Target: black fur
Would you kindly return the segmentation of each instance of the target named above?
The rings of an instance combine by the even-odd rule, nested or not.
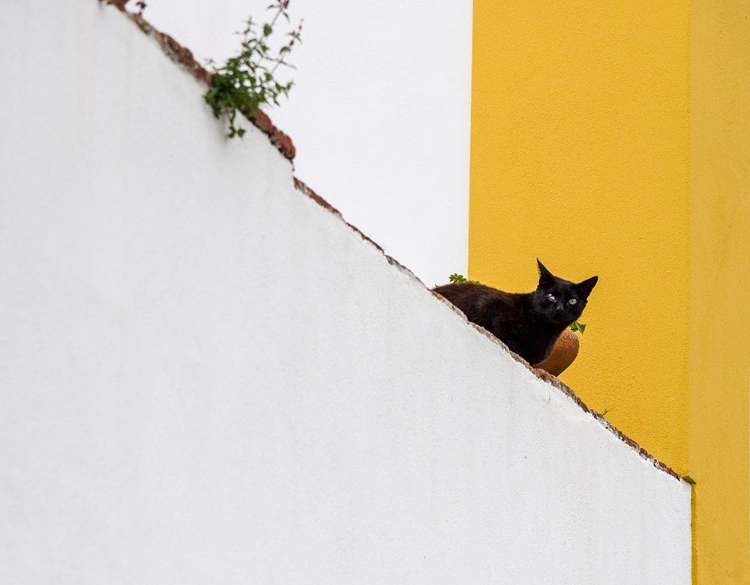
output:
[[[589,295],[598,280],[597,275],[577,284],[554,276],[537,259],[540,275],[538,288],[530,293],[507,293],[481,284],[455,283],[437,287],[433,290],[448,300],[464,313],[470,321],[485,328],[501,340],[513,351],[533,365],[540,363],[549,355],[556,340],[563,331],[581,316]]]

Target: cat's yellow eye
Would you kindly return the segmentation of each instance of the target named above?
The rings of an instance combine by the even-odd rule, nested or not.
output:
[[[575,305],[577,303],[577,299],[573,298],[571,298],[570,300],[569,298],[568,304],[573,305]]]

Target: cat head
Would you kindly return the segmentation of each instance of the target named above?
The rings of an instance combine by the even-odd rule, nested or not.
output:
[[[587,302],[588,297],[599,277],[595,276],[577,284],[552,275],[541,262],[537,259],[540,275],[538,287],[532,294],[533,304],[537,313],[543,316],[551,323],[561,326],[569,325],[580,317]]]

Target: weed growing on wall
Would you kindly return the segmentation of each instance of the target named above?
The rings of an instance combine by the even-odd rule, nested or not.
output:
[[[300,38],[302,23],[286,34],[287,40],[277,51],[271,48],[270,39],[276,30],[277,23],[281,17],[289,24],[288,6],[290,0],[277,0],[267,8],[273,13],[270,21],[260,26],[250,17],[247,21],[245,29],[240,34],[242,38],[240,51],[238,55],[227,60],[222,67],[216,68],[211,60],[209,64],[214,70],[211,86],[204,96],[205,101],[210,105],[216,118],[226,114],[229,122],[228,136],[232,138],[236,136],[242,137],[246,130],[236,124],[237,111],[251,118],[261,105],[279,105],[280,96],[287,97],[293,84],[292,80],[282,81],[277,78],[277,72],[280,67],[293,68],[286,60],[296,42],[301,42]]]
[[[570,329],[575,332],[576,331],[580,332],[582,334],[584,333],[586,326],[585,324],[581,323],[580,323],[576,321],[571,324]]]
[[[457,273],[454,273],[449,276],[449,281],[453,283],[464,283],[481,284],[479,281],[469,280],[462,275]]]
[[[462,275],[457,273],[454,273],[449,276],[449,281],[453,283],[464,283],[481,284],[479,281],[469,280]],[[570,325],[570,329],[575,332],[579,332],[583,334],[587,325],[576,321]]]

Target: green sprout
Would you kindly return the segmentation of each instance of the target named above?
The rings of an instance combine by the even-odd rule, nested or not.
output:
[[[449,281],[453,283],[463,283],[478,284],[482,284],[478,281],[466,279],[462,274],[454,273],[449,276]]]
[[[276,51],[271,48],[270,40],[280,16],[290,21],[287,11],[289,0],[276,0],[267,9],[274,11],[270,21],[259,28],[251,17],[247,20],[245,29],[239,33],[242,37],[241,50],[236,57],[229,58],[221,68],[213,67],[213,61],[208,61],[214,70],[211,86],[204,95],[204,99],[211,108],[216,118],[226,114],[229,122],[228,137],[233,138],[237,136],[242,137],[246,130],[236,124],[237,111],[250,118],[255,114],[260,106],[279,105],[280,96],[287,97],[293,84],[291,80],[279,81],[275,75],[280,66],[295,68],[285,60],[296,43],[301,41],[302,21],[295,29],[287,33],[288,41]]]

